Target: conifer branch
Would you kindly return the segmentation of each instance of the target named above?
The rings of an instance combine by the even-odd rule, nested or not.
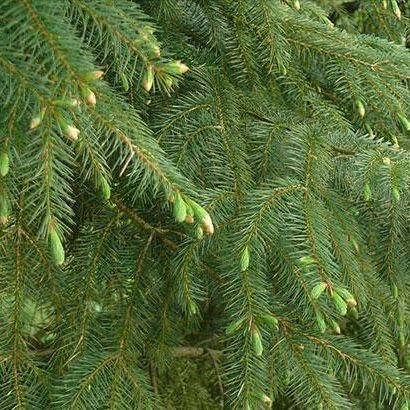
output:
[[[0,2],[0,100],[4,102],[0,123],[0,409],[109,409],[208,408],[315,408],[344,409],[355,407],[407,409],[410,404],[409,251],[410,146],[409,57],[404,34],[409,27],[410,4],[403,1],[356,2],[273,0],[208,1],[90,0],[4,0]]]

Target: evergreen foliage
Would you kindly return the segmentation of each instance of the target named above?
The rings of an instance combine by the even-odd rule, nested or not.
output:
[[[0,409],[253,409],[407,409],[410,404],[409,312],[410,220],[410,54],[405,46],[410,23],[410,6],[407,1],[278,0],[0,0]]]

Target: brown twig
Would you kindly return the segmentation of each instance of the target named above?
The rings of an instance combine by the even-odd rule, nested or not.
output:
[[[223,354],[222,351],[205,348],[199,347],[187,346],[182,347],[177,347],[172,350],[173,357],[180,358],[195,358],[203,356],[209,354],[212,358],[214,360],[222,358]]]
[[[214,366],[218,381],[218,385],[220,393],[220,405],[222,410],[225,406],[224,405],[224,390],[222,380],[220,373],[218,362],[214,354],[215,351],[211,350],[208,350],[209,355],[211,358]]]

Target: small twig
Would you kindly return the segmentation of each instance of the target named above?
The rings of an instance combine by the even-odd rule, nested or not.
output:
[[[147,222],[143,219],[133,210],[127,207],[126,205],[116,198],[112,197],[112,202],[131,219],[132,222],[137,225],[144,229],[155,233],[157,237],[158,237],[170,248],[175,251],[178,249],[178,245],[174,242],[165,237],[164,234],[166,231],[160,228],[155,227]]]
[[[207,350],[212,360],[215,370],[217,376],[219,389],[220,393],[220,401],[221,409],[225,408],[224,407],[224,392],[222,380],[220,373],[219,366],[217,361],[214,355],[214,351],[210,350]]]
[[[130,218],[133,223],[148,231],[154,232],[157,237],[167,246],[174,251],[177,251],[179,248],[178,244],[169,239],[164,235],[168,231],[156,227],[150,224],[143,219],[133,210],[129,208],[122,202],[116,198],[112,196],[112,202],[123,212]],[[208,274],[212,278],[219,283],[223,283],[223,280],[215,271],[205,264],[203,264],[203,268]]]
[[[223,354],[222,351],[205,348],[188,346],[184,346],[186,347],[177,347],[173,349],[173,356],[177,358],[194,358],[203,356],[207,354],[212,355],[212,359],[217,359],[222,358]]]
[[[155,396],[159,396],[158,386],[157,384],[156,371],[154,363],[151,360],[149,363],[149,370],[151,381],[152,386],[154,391]]]
[[[353,156],[357,154],[355,151],[350,150],[343,148],[334,146],[330,147],[336,152],[343,155],[349,156]]]

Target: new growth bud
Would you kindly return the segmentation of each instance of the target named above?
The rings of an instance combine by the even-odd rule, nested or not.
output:
[[[61,128],[65,136],[69,138],[72,141],[77,141],[80,133],[80,130],[73,126],[66,123],[65,120],[61,119],[60,118],[59,123]]]
[[[196,315],[198,311],[198,309],[196,303],[192,301],[191,300],[188,304],[188,310],[189,314],[194,315]]]
[[[95,93],[88,88],[84,89],[83,88],[82,94],[84,98],[87,105],[94,106],[96,105],[96,97]]]
[[[35,117],[33,117],[30,123],[30,127],[28,128],[33,129],[34,129],[38,127],[41,123],[42,120],[41,117],[37,116]]]
[[[350,312],[353,318],[357,320],[359,318],[359,314],[358,313],[357,308],[354,307],[350,309]]]
[[[346,289],[342,288],[336,288],[335,291],[337,293],[342,297],[349,307],[355,307],[357,306],[357,302],[353,295]]]
[[[317,312],[316,315],[316,323],[318,328],[321,333],[324,333],[326,330],[327,329],[324,317],[323,316],[320,312]]]
[[[180,61],[173,61],[168,63],[167,63],[165,67],[166,71],[171,74],[183,74],[189,71],[189,67]]]
[[[129,90],[129,82],[127,76],[123,73],[121,73],[120,76],[121,81],[123,90],[126,92]]]
[[[226,335],[230,335],[236,332],[241,326],[244,320],[244,318],[239,319],[239,320],[232,323],[227,327],[225,331]]]
[[[65,254],[63,246],[60,238],[58,234],[52,226],[49,230],[49,239],[51,251],[54,261],[57,265],[60,265],[64,263],[65,258]]]
[[[279,323],[278,319],[271,314],[265,314],[267,315],[263,315],[260,317],[262,321],[271,326],[275,328],[277,328]]]
[[[402,124],[406,131],[410,131],[410,123],[408,119],[402,114],[397,114],[397,116],[399,120]]]
[[[7,200],[5,196],[1,195],[0,196],[0,225],[6,225],[9,215],[9,208]]]
[[[105,200],[109,200],[111,196],[111,189],[109,184],[107,180],[103,177],[101,177],[100,184],[102,195]]]
[[[173,207],[173,211],[174,215],[176,221],[181,223],[182,221],[183,223],[186,218],[187,214],[187,208],[185,202],[180,194],[177,194]]]
[[[88,95],[87,95],[85,99],[86,103],[87,104],[92,106],[96,105],[96,96],[94,92],[90,91]]]
[[[369,183],[366,183],[364,187],[363,194],[364,199],[367,203],[372,197],[372,193],[371,188]]]
[[[83,75],[83,78],[87,81],[92,81],[100,79],[104,74],[104,72],[100,70],[98,70],[94,71],[88,72]]]
[[[393,198],[397,203],[400,199],[400,192],[398,188],[394,187],[392,189],[392,196]]]
[[[357,254],[361,253],[360,252],[360,247],[357,241],[353,238],[350,239],[352,240],[350,240]]]
[[[261,398],[262,402],[268,406],[270,408],[272,408],[273,401],[272,400],[270,397],[264,394],[263,394]]]
[[[326,282],[320,282],[313,287],[311,291],[311,295],[313,299],[318,299],[327,288],[328,286]]]
[[[336,321],[332,320],[331,321],[332,327],[335,334],[341,334],[341,330],[339,325]]]
[[[198,226],[196,229],[196,238],[199,240],[201,240],[203,237],[204,236],[204,232],[201,226]]]
[[[67,125],[67,126],[64,130],[65,135],[72,141],[74,141],[74,142],[78,140],[78,136],[80,132],[80,130],[75,127],[71,125]]]
[[[248,269],[250,260],[250,254],[248,246],[246,246],[242,253],[240,261],[241,269],[241,271],[245,271]]]
[[[7,152],[4,151],[0,153],[0,176],[4,177],[8,174],[9,170],[9,157]]]
[[[391,0],[392,2],[393,11],[399,21],[401,18],[401,11],[396,1],[397,0]]]
[[[261,356],[263,352],[263,348],[262,339],[259,331],[256,326],[253,326],[252,329],[252,343],[254,351],[256,355],[257,356]]]
[[[332,297],[336,309],[340,315],[345,316],[347,312],[347,304],[343,299],[337,292],[333,292]]]
[[[147,69],[145,73],[142,81],[142,85],[145,91],[149,92],[152,88],[154,81],[154,75],[153,68],[150,64]]]
[[[187,73],[185,72],[189,71],[189,67],[186,64],[179,62],[179,72],[182,74]]]
[[[188,224],[193,224],[194,222],[194,217],[192,215],[188,214],[187,215],[184,221],[184,222]]]
[[[153,45],[152,50],[155,55],[155,56],[160,57],[161,55],[161,51],[159,46],[157,45]]]
[[[202,227],[205,233],[211,235],[214,233],[214,227],[213,223],[209,214],[206,214],[204,218],[203,219],[203,225]]]
[[[202,225],[202,229],[204,233],[211,235],[214,233],[214,226],[211,218],[207,211],[199,205],[194,201],[188,198],[186,198],[187,205],[191,208],[196,220]]]
[[[186,212],[187,214],[185,219],[185,223],[189,224],[193,224],[195,221],[194,216],[194,212],[191,206],[186,203]]]
[[[365,116],[365,108],[363,102],[360,100],[356,100],[356,105],[359,116],[362,118]]]
[[[314,258],[310,256],[303,256],[305,257],[301,257],[298,262],[299,262],[299,264],[303,266],[307,266],[313,264],[317,263],[316,262]]]
[[[40,112],[40,113],[33,117],[30,123],[29,129],[31,130],[37,128],[41,123],[44,117],[45,111],[44,107]]]

